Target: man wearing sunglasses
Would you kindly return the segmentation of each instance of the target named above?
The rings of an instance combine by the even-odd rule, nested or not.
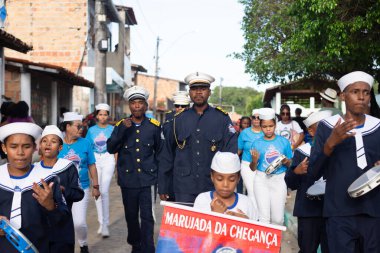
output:
[[[180,112],[181,111],[189,108],[190,104],[191,101],[187,91],[177,91],[173,96],[174,106],[175,108],[166,113],[165,117],[165,121],[163,125],[162,126],[162,130],[163,138],[164,138],[170,134],[170,124],[174,123],[173,122],[173,119],[175,114]],[[172,176],[168,176],[169,184],[168,182],[169,188],[168,194],[169,196],[168,201],[175,201],[173,187],[173,176],[171,175]]]
[[[194,105],[187,110],[183,110],[175,114],[172,124],[169,124],[169,133],[165,138],[164,144],[159,155],[159,164],[158,191],[162,200],[166,200],[171,197],[169,193],[170,181],[172,174],[175,199],[178,202],[193,203],[199,193],[212,190],[213,186],[210,177],[210,172],[211,160],[217,151],[237,153],[237,135],[228,114],[220,108],[214,108],[208,104],[208,99],[211,94],[210,85],[215,79],[211,76],[200,72],[189,74],[184,80],[189,86],[190,89],[189,94]]]

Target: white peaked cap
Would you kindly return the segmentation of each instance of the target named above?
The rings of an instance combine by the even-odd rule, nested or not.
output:
[[[96,104],[95,108],[97,111],[100,110],[104,110],[109,112],[110,110],[110,106],[108,104],[104,103],[101,103],[97,105]]]
[[[368,83],[371,88],[372,88],[374,82],[374,78],[370,75],[362,71],[355,71],[342,76],[338,81],[338,85],[341,91],[344,91],[345,88],[351,84],[355,83],[356,82],[363,82]]]
[[[63,113],[64,118],[63,121],[65,122],[70,121],[74,121],[78,120],[82,121],[83,117],[83,115],[80,115],[76,112],[65,112],[67,113]]]
[[[259,110],[261,109],[253,109],[252,112],[252,116],[256,114],[259,114]]]
[[[324,110],[322,111],[314,112],[307,117],[303,122],[307,128],[316,123],[331,116],[332,116],[333,112],[330,110]]]
[[[191,101],[189,97],[187,92],[185,91],[180,91],[176,92],[173,96],[174,104],[181,105],[189,105]]]
[[[17,122],[15,123],[10,123],[0,127],[0,141],[3,142],[9,136],[15,134],[26,134],[31,136],[36,140],[41,136],[42,128],[37,125],[33,123],[25,122]]]
[[[150,94],[149,93],[144,87],[140,86],[134,86],[126,90],[123,96],[126,100],[130,101],[136,99],[143,99],[147,101],[149,97]]]
[[[259,111],[259,116],[260,120],[269,120],[274,119],[276,118],[275,111],[274,109],[270,108],[260,108]]]
[[[222,152],[218,151],[214,156],[212,160],[211,167],[211,169],[217,172],[224,174],[230,174],[235,173],[240,171],[240,160],[238,155],[230,152]]]
[[[215,81],[215,78],[210,75],[200,72],[194,72],[196,73],[192,73],[186,76],[184,80],[189,86],[189,87],[202,86],[210,86],[211,83]]]
[[[58,136],[62,141],[63,139],[63,135],[62,133],[58,127],[54,125],[47,125],[44,129],[41,136],[41,139],[46,136],[49,135],[53,134]]]

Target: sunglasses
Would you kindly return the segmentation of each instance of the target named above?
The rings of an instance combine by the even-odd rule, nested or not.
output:
[[[252,116],[252,119],[255,120],[259,120],[259,116]]]
[[[288,116],[290,116],[290,113],[288,112],[281,112],[281,115]]]
[[[186,108],[188,106],[186,105],[175,105],[175,108]]]
[[[79,130],[84,128],[84,126],[82,125],[73,125]]]

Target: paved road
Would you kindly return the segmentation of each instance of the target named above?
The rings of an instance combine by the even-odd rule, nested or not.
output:
[[[94,201],[90,201],[88,209],[88,235],[89,249],[90,253],[128,253],[131,251],[131,247],[127,244],[126,239],[127,231],[120,190],[113,179],[111,186],[110,193],[111,204],[110,202],[110,237],[105,239],[98,235],[97,234],[98,225],[95,205]],[[298,252],[298,249],[295,236],[291,232],[287,231],[283,233],[282,248],[281,253],[293,253]],[[162,209],[158,200],[155,206],[157,222],[155,226],[155,231],[156,239],[159,232],[162,214]],[[79,246],[76,246],[76,253],[79,253]],[[288,201],[290,205],[292,201]]]

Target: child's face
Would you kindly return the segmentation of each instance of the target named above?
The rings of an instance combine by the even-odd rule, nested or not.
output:
[[[275,124],[274,120],[270,119],[272,120],[261,120],[261,124],[260,122],[261,128],[262,130],[266,138],[272,138],[274,134],[275,130],[275,128],[276,124]]]
[[[32,137],[26,134],[14,134],[9,136],[4,144],[2,144],[2,149],[7,155],[9,166],[13,169],[21,170],[25,171],[29,169],[29,165],[31,164],[33,154],[36,149],[36,145],[33,141]]]
[[[40,142],[40,154],[41,154],[43,158],[56,158],[59,152],[62,148],[62,146],[60,143],[60,139],[57,135],[53,134],[51,134],[43,137]]]
[[[108,120],[108,111],[104,110],[100,110],[96,116],[96,117],[100,124],[106,124]]]
[[[227,198],[231,197],[234,193],[235,188],[238,183],[240,178],[240,173],[224,174],[214,171],[212,171],[211,175],[211,179],[214,185],[216,193],[222,198]]]
[[[310,134],[310,136],[314,137],[317,129],[318,123],[319,122],[315,123],[312,125],[307,129],[309,134]]]

